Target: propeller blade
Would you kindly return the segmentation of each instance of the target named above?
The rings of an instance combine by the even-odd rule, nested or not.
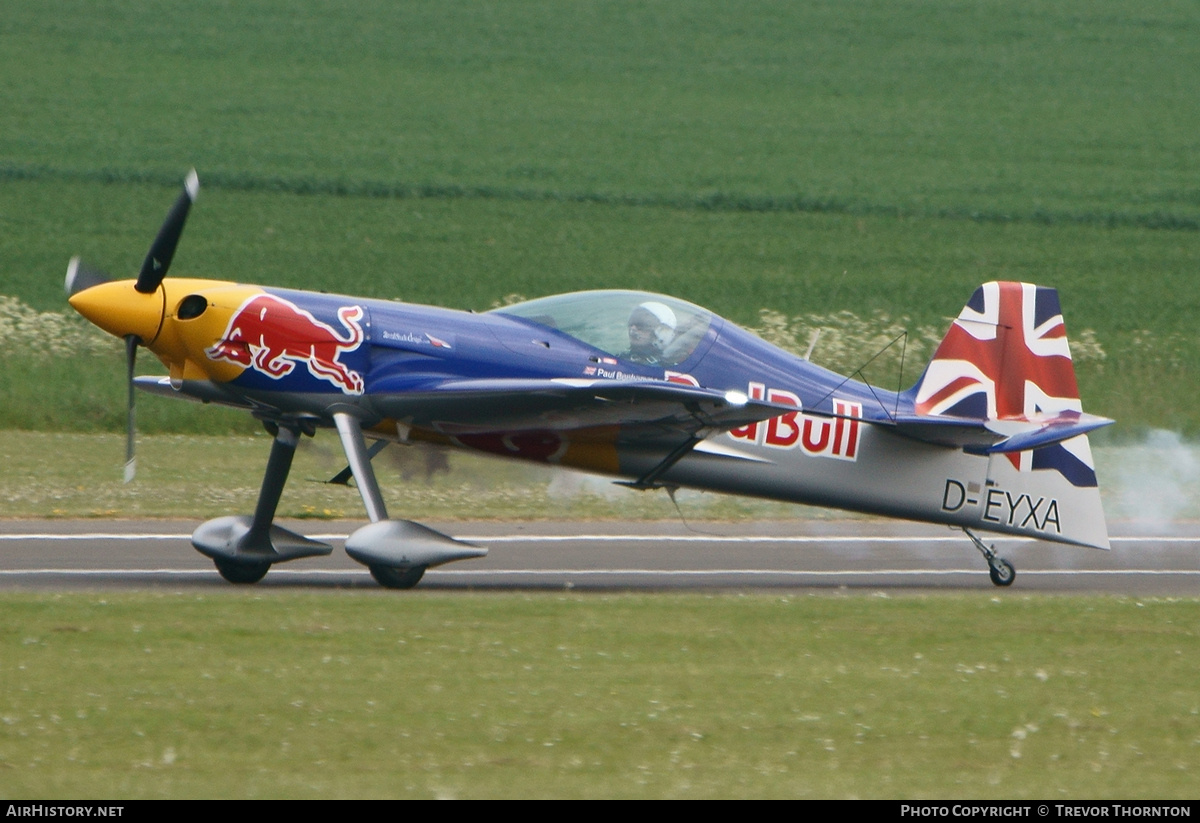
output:
[[[65,281],[65,287],[68,298],[91,287],[113,280],[107,272],[90,266],[82,261],[79,256],[72,258],[69,264]]]
[[[140,342],[139,338],[135,335],[128,335],[124,338],[126,346],[127,376],[127,431],[126,460],[124,472],[124,483],[133,481],[136,471],[135,444],[136,432],[135,420],[134,381],[134,374],[137,348]]]
[[[157,290],[168,270],[184,227],[190,207],[198,195],[199,187],[198,176],[193,168],[189,173],[185,181],[184,190],[170,210],[142,265],[135,287],[139,293],[148,294]]]

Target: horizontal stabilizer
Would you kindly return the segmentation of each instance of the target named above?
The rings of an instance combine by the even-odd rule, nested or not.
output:
[[[983,454],[1009,454],[1057,444],[1108,425],[1114,422],[1107,418],[1071,411],[1064,411],[1053,416],[1031,421],[1019,420],[982,420],[971,418],[923,415],[903,415],[894,419],[896,431],[914,439]]]
[[[1017,432],[989,448],[987,453],[1014,453],[1057,444],[1111,424],[1113,420],[1098,416],[1072,412],[1064,412],[1047,421],[1039,421],[1037,428]]]

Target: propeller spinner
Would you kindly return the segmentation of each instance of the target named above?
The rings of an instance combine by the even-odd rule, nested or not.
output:
[[[138,346],[152,345],[161,330],[165,314],[165,295],[160,287],[169,269],[190,210],[199,192],[198,176],[194,169],[187,175],[182,192],[168,213],[143,263],[137,281],[113,281],[110,275],[100,269],[85,264],[77,256],[70,261],[66,277],[65,287],[70,304],[92,323],[125,341],[127,373],[127,434],[125,482],[132,481],[136,470],[135,453],[135,413],[133,380]]]

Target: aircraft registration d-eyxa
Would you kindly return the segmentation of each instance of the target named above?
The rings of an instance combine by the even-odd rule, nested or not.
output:
[[[199,183],[193,170],[158,234],[136,279],[118,280],[74,258],[65,277],[70,304],[89,321],[126,342],[130,419],[127,479],[133,467],[133,389],[244,409],[260,420],[274,437],[254,515],[218,517],[197,528],[191,542],[232,583],[255,583],[277,562],[330,553],[333,548],[273,523],[299,438],[332,427],[340,439],[349,466],[335,481],[354,480],[371,522],[348,535],[344,549],[385,587],[412,588],[430,566],[486,555],[486,550],[409,521],[390,519],[371,460],[389,442],[423,441],[615,476],[635,489],[690,487],[960,527],[984,556],[995,585],[1011,585],[1016,570],[974,533],[979,530],[1108,549],[1108,537],[1087,433],[1113,421],[1083,413],[1056,290],[1023,283],[993,282],[981,285],[960,312],[915,386],[892,392],[835,373],[766,342],[703,308],[670,297],[633,291],[592,291],[544,297],[482,313],[225,281],[166,277]],[[137,348],[146,347],[164,363],[170,375],[133,377]]]

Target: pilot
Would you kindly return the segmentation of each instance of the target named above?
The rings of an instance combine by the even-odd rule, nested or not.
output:
[[[631,313],[628,324],[630,347],[628,351],[620,356],[635,363],[650,365],[659,365],[663,363],[663,352],[675,336],[676,324],[676,317],[672,309],[660,302],[650,301],[639,304]]]

